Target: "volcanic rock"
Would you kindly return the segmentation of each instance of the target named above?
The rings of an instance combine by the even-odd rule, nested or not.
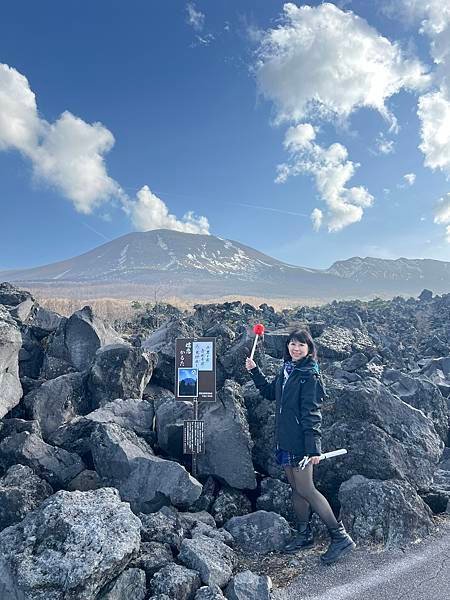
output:
[[[105,584],[120,574],[137,551],[140,543],[140,524],[127,505],[121,502],[116,490],[105,488],[90,492],[69,492],[61,491],[44,501],[39,508],[26,516],[22,522],[0,532],[0,589],[2,598],[14,598],[23,597],[29,600],[42,600],[43,589],[47,600],[61,600],[81,598],[85,600],[95,600],[99,592]]]

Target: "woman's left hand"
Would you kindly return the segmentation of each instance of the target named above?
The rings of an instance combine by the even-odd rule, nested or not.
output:
[[[320,460],[320,457],[318,456],[312,456],[309,458],[309,462],[314,465],[319,464]]]

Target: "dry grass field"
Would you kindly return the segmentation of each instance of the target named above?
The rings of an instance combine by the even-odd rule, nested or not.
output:
[[[177,297],[167,297],[155,298],[136,298],[132,297],[128,299],[120,298],[86,298],[54,297],[42,294],[37,290],[30,290],[41,305],[64,316],[69,316],[75,311],[89,304],[97,316],[109,322],[117,320],[127,320],[137,313],[132,303],[138,302],[143,305],[147,303],[153,305],[158,302],[170,304],[182,310],[191,310],[195,304],[202,304],[219,303],[239,301],[250,304],[257,307],[264,302],[273,307],[278,311],[287,308],[304,305],[310,306],[324,303],[322,302],[300,301],[286,298],[273,300],[265,298],[248,296],[227,296],[209,299],[185,299]]]
[[[136,314],[135,303],[155,305],[159,303],[170,304],[182,310],[190,310],[197,304],[221,303],[239,301],[250,304],[256,307],[264,303],[274,307],[277,311],[298,306],[311,306],[324,304],[324,300],[317,300],[297,298],[271,298],[238,294],[205,298],[206,297],[190,298],[178,296],[172,293],[170,289],[160,286],[151,288],[146,286],[128,286],[127,294],[124,293],[126,288],[121,286],[119,293],[110,286],[36,286],[19,285],[20,288],[29,290],[40,304],[64,316],[70,316],[75,311],[87,305],[91,306],[95,314],[104,320],[112,323],[117,320],[126,321]]]

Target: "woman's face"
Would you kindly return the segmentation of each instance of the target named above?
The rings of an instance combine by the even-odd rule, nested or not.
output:
[[[301,342],[294,339],[288,342],[288,350],[291,357],[293,361],[300,360],[308,355],[308,344],[305,342]]]

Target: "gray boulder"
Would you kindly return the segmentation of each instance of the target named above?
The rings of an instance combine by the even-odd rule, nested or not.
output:
[[[144,600],[146,593],[146,575],[143,570],[135,568],[129,568],[124,571],[100,593],[96,600]]]
[[[158,388],[153,390],[154,394],[157,439],[158,447],[168,456],[181,459],[183,450],[182,433],[183,420],[188,420],[193,418],[193,410],[192,403],[185,401],[179,401],[175,400],[174,394],[167,390],[161,394],[157,392],[163,388]]]
[[[282,473],[282,469],[276,464],[274,452],[275,444],[275,403],[263,397],[254,386],[253,382],[249,382],[242,387],[246,406],[250,433],[254,444],[252,450],[252,457],[256,468],[261,472],[266,473],[272,477],[280,477]]]
[[[138,514],[141,521],[141,537],[144,542],[157,542],[169,544],[173,550],[178,551],[184,536],[185,530],[181,519],[176,510],[172,507],[163,506],[158,512],[147,514]]]
[[[270,600],[271,596],[272,584],[270,577],[257,575],[248,570],[239,573],[234,576],[228,585],[225,591],[226,598],[229,600]]]
[[[340,486],[339,497],[343,518],[355,540],[372,541],[382,543],[387,547],[400,546],[424,537],[433,530],[432,514],[429,508],[406,481],[384,481],[368,479],[360,475],[355,475]]]
[[[190,534],[192,539],[202,536],[210,538],[210,539],[219,541],[228,545],[232,546],[234,541],[233,538],[229,532],[222,528],[218,529],[215,525],[214,527],[201,522],[199,522],[191,529]]]
[[[9,468],[4,477],[0,479],[0,530],[5,528],[23,519],[25,515],[36,508],[48,497],[54,493],[51,486],[33,473],[32,469],[23,465],[14,465]]]
[[[40,306],[31,295],[30,295],[18,304],[9,307],[9,311],[12,317],[19,322],[23,330],[28,331],[39,340],[44,338],[57,329],[62,317],[53,311]],[[25,295],[29,292],[23,292]]]
[[[245,367],[245,360],[250,354],[254,340],[254,335],[250,335],[246,331],[230,348],[218,357],[218,361],[224,374],[224,378],[231,378],[241,384],[245,383],[248,379],[248,373]],[[256,348],[254,358],[258,364],[264,364],[264,355],[261,348],[261,342],[259,342]]]
[[[98,489],[104,485],[100,477],[96,471],[85,469],[80,473],[72,480],[68,483],[66,487],[68,491],[86,491]]]
[[[178,507],[188,507],[199,498],[202,490],[201,484],[196,480],[178,463],[154,456],[152,450],[145,441],[137,436],[131,431],[122,428],[115,424],[97,424],[90,438],[91,451],[96,470],[107,483],[118,488],[123,500],[130,502],[133,511],[147,513],[156,511],[164,505],[170,503]]]
[[[206,585],[217,585],[222,588],[227,584],[232,575],[233,569],[236,562],[236,558],[234,553],[230,547],[220,541],[212,539],[202,535],[197,537],[183,540],[178,557],[179,561],[189,568],[199,572],[202,582]]]
[[[372,378],[363,383],[351,384],[334,388],[330,395],[334,400],[323,408],[324,424],[322,446],[326,451],[345,447],[349,452],[345,456],[322,462],[317,470],[318,482],[332,497],[341,483],[357,473],[371,479],[405,479],[416,489],[427,489],[432,479],[432,474],[442,452],[443,444],[439,437],[431,420],[420,411],[403,402],[378,381]]]
[[[176,338],[180,338],[193,337],[197,335],[201,335],[201,332],[196,330],[192,325],[179,317],[175,317],[151,333],[147,338],[143,340],[141,345],[142,349],[158,354],[158,363],[154,371],[152,379],[154,383],[170,390],[174,390],[175,382],[175,342]]]
[[[252,509],[250,499],[242,492],[228,487],[224,487],[219,492],[211,508],[211,513],[213,516],[217,525],[221,526],[232,517],[244,515],[250,513]]]
[[[41,339],[56,331],[62,319],[60,315],[53,311],[35,304],[28,317],[25,324],[33,333],[38,339]]]
[[[222,592],[219,586],[215,585],[209,586],[203,586],[197,590],[195,595],[194,600],[223,600],[225,597]]]
[[[0,419],[4,416],[13,408],[18,404],[22,396],[22,387],[19,378],[19,352],[21,348],[22,342],[20,331],[6,309],[0,305]]]
[[[152,579],[149,586],[150,592],[154,595],[165,594],[170,598],[175,598],[178,600],[193,600],[196,591],[201,585],[199,576],[197,572],[177,564],[169,564],[156,573]]]
[[[224,526],[226,530],[230,532],[236,542],[244,552],[265,554],[272,551],[276,551],[282,549],[290,539],[291,535],[291,531],[289,525],[285,519],[276,513],[272,513],[260,510],[245,516],[234,517],[227,521]]]
[[[118,398],[84,416],[85,419],[95,423],[114,423],[122,427],[133,431],[138,435],[145,438],[153,428],[154,408],[152,403],[136,398],[128,398],[126,399]]]
[[[191,510],[198,511],[210,511],[218,490],[220,486],[213,477],[208,477],[204,483],[202,493],[199,498],[191,508]]]
[[[143,570],[145,572],[147,580],[151,579],[155,573],[165,566],[173,562],[173,555],[169,544],[153,541],[151,542],[143,542],[141,544],[138,556],[130,564],[133,566]]]
[[[289,523],[295,523],[295,514],[292,502],[292,490],[290,485],[277,479],[269,478],[265,478],[261,483],[261,494],[256,501],[256,508],[263,511],[274,512],[284,517]]]
[[[36,434],[37,436],[41,436],[41,432],[40,427],[38,422],[34,421],[30,421],[22,419],[16,418],[7,418],[9,419],[0,420],[0,441],[2,441],[8,437],[20,433],[25,432]]]
[[[61,448],[56,448],[46,443],[36,434],[25,430],[6,437],[0,444],[0,467],[5,470],[10,466],[19,463],[30,467],[56,489],[63,487],[85,468],[83,461],[77,454],[70,453]]]
[[[127,429],[121,427],[113,423],[97,423],[95,426],[90,438],[90,446],[95,469],[100,476],[111,485],[116,487],[129,476],[134,467],[133,461],[139,457],[151,457],[153,453],[152,449],[143,439],[138,437],[135,433]]]
[[[437,385],[444,396],[448,398],[450,395],[450,356],[440,357],[441,358],[426,359],[422,365],[421,370],[421,374],[425,376],[436,385]]]
[[[9,282],[0,282],[0,305],[5,305],[10,307],[14,307],[29,299],[33,300],[31,293],[27,291],[18,289]]]
[[[269,331],[265,332],[264,337],[264,351],[271,356],[278,359],[282,359],[284,356],[285,346],[292,327],[283,328]]]
[[[49,498],[36,510],[26,516],[22,522],[0,532],[0,589],[2,598],[24,598],[30,600],[75,600],[81,597],[85,600],[95,600],[98,593],[106,583],[120,574],[138,550],[140,541],[140,524],[127,505],[121,502],[116,490],[105,488],[91,492],[69,492],[61,491]]]
[[[89,402],[86,396],[84,377],[81,373],[70,373],[45,382],[38,388],[30,392],[24,399],[24,404],[30,418],[37,421],[40,425],[44,441],[50,441],[52,433],[65,423],[69,422],[78,415],[89,411]]]
[[[349,358],[353,352],[367,352],[372,353],[374,350],[374,344],[369,335],[358,328],[350,328],[333,325],[326,328],[320,336],[315,339],[319,354],[322,357],[335,360],[341,360]]]
[[[219,394],[219,400],[214,403],[201,403],[200,408],[200,418],[205,421],[205,453],[199,456],[198,461],[199,474],[206,476],[211,475],[225,482],[232,487],[239,489],[254,489],[256,485],[255,473],[252,461],[252,442],[248,426],[246,410],[240,387],[237,383],[227,380]]]
[[[146,456],[133,459],[133,469],[127,479],[121,482],[119,489],[122,499],[129,502],[134,511],[146,513],[152,512],[170,503],[174,506],[183,509],[189,508],[200,496],[203,486],[187,472],[180,464],[154,456]]]
[[[41,376],[45,379],[52,379],[72,371],[84,371],[90,367],[94,359],[96,351],[103,346],[116,343],[123,343],[122,339],[111,327],[104,324],[99,318],[95,316],[88,305],[77,311],[68,319],[63,318],[57,329],[50,337],[47,350],[42,369]]]
[[[437,514],[445,512],[449,501],[450,501],[450,471],[443,469],[437,469],[434,474],[433,481],[428,491],[423,496],[424,501],[429,505],[433,512]]]
[[[127,429],[148,441],[152,438],[154,412],[152,403],[143,400],[133,399],[117,399],[81,417],[76,417],[69,422],[61,426],[49,435],[50,442],[65,449],[70,452],[75,452],[83,456],[90,454],[91,450],[91,436],[98,424],[114,424],[123,429]]]
[[[368,360],[369,360],[365,354],[361,352],[357,352],[346,359],[342,361],[341,366],[344,371],[352,372],[363,367],[363,366],[367,364]]]
[[[127,344],[111,344],[98,349],[95,355],[94,360],[87,377],[87,386],[90,392],[94,409],[100,407],[117,398],[142,398],[144,390],[152,375],[154,367],[157,362],[157,354],[145,352],[137,348],[133,348]]]
[[[182,512],[178,514],[180,518],[184,529],[186,533],[190,535],[192,529],[200,523],[202,523],[214,528],[216,524],[213,516],[206,511],[202,511],[194,512],[188,511],[190,512]]]
[[[257,485],[251,456],[252,442],[248,427],[246,411],[239,385],[234,382],[227,380],[219,393],[217,402],[204,402],[199,404],[199,416],[205,423],[205,453],[198,456],[198,474],[204,476],[213,476],[238,489],[254,489]],[[166,392],[163,396],[155,398],[156,425],[158,445],[167,455],[178,459],[182,459],[182,422],[193,417],[192,403],[175,400],[173,394]]]
[[[403,401],[420,410],[426,415],[431,418],[438,433],[444,442],[447,440],[448,432],[448,412],[447,404],[438,387],[433,383],[425,378],[413,377],[404,374],[396,370],[386,370],[383,375],[383,383],[388,386],[390,391],[399,396]]]

